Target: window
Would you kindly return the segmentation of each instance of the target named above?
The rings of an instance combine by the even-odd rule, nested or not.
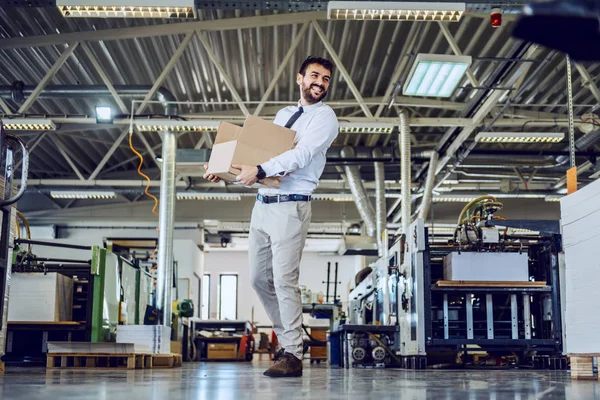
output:
[[[237,299],[238,279],[237,275],[220,275],[220,292],[219,305],[220,303],[219,318],[222,320],[237,320]]]
[[[201,283],[202,287],[200,293],[201,291],[201,319],[206,320],[210,318],[210,274],[205,274],[203,278]]]

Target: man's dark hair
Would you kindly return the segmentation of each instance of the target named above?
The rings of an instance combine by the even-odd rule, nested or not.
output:
[[[331,75],[333,74],[333,64],[331,61],[324,58],[319,57],[309,56],[302,64],[301,69],[300,67],[299,73],[304,76],[306,71],[307,67],[312,64],[318,64],[322,66],[326,69],[329,70]]]

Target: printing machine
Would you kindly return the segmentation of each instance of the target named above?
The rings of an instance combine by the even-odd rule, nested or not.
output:
[[[560,290],[559,255],[562,251],[558,221],[510,221],[496,215],[503,205],[490,196],[484,196],[467,204],[460,215],[454,232],[448,240],[442,241],[430,235],[421,218],[410,224],[410,231],[396,239],[384,255],[371,266],[372,271],[365,276],[357,276],[359,281],[349,297],[349,324],[340,328],[342,364],[346,366],[373,367],[397,366],[416,369],[425,368],[429,365],[482,367],[487,366],[510,368],[524,364],[541,368],[566,369],[566,361],[562,353],[564,330]]]

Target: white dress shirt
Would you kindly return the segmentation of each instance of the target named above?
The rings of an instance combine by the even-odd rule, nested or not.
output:
[[[258,192],[264,195],[291,194],[311,195],[317,187],[326,163],[326,153],[338,134],[338,124],[336,116],[331,107],[321,102],[303,107],[303,112],[291,127],[296,133],[294,142],[295,148],[269,160],[261,165],[267,176],[283,176],[279,189],[267,188],[260,188]],[[289,106],[282,109],[278,112],[273,122],[283,127],[297,110],[299,106]]]

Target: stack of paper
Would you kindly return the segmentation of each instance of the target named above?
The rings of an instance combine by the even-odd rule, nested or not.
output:
[[[150,347],[145,345],[130,343],[114,343],[110,342],[100,343],[78,342],[48,342],[48,353],[63,353],[102,354],[146,354],[151,353]]]
[[[131,343],[138,345],[148,346],[152,354],[170,354],[171,329],[172,328],[160,325],[119,325],[117,328],[117,343]]]
[[[566,302],[566,330],[567,352],[571,354],[594,353],[600,353],[600,314],[598,310],[600,306],[600,297],[595,294],[600,284],[600,276],[599,272],[600,261],[600,180],[597,180],[574,193],[562,198],[560,203],[561,207],[562,236],[565,255],[566,279],[566,299],[560,299]]]

